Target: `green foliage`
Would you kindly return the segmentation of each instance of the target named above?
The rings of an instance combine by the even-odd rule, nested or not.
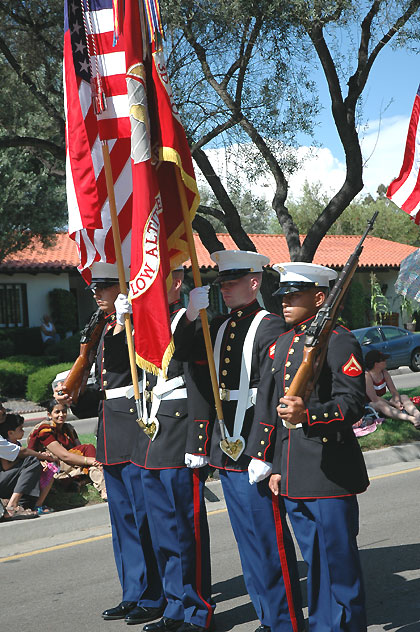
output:
[[[61,363],[50,366],[41,368],[31,373],[27,380],[27,385],[25,397],[29,400],[39,403],[50,399],[52,395],[52,391],[51,384],[58,373],[71,369],[72,363]]]
[[[369,306],[369,299],[366,295],[362,284],[357,281],[353,280],[349,288],[340,318],[348,329],[355,329],[364,327],[367,323],[367,314]]]
[[[76,334],[72,336],[59,341],[58,343],[53,344],[48,347],[48,354],[54,358],[56,362],[74,362],[79,355],[80,345],[80,333],[76,333]]]
[[[48,293],[51,310],[51,316],[57,332],[62,337],[69,331],[73,331],[77,329],[77,309],[76,300],[71,291],[63,289],[57,288]]]
[[[370,274],[370,280],[371,298],[370,302],[372,313],[372,324],[374,325],[378,323],[381,324],[384,316],[390,313],[390,308],[389,303],[387,299],[384,295],[375,274],[372,271]]]
[[[43,370],[48,359],[44,356],[40,357],[28,355],[15,355],[8,358],[0,360],[0,392],[3,397],[14,397],[25,398],[28,380],[33,374],[39,370]]]
[[[412,300],[405,297],[403,297],[401,301],[400,310],[401,317],[402,317],[404,322],[413,322],[413,316],[415,309],[415,305]]]
[[[376,199],[370,196],[353,202],[347,207],[328,232],[328,234],[343,235],[360,235],[366,230],[368,220],[373,216],[375,211],[380,211],[370,235],[384,239],[412,245],[420,246],[420,234],[418,228],[406,213],[401,212],[394,203],[387,199],[384,192],[385,186],[379,185]],[[310,184],[305,182],[301,196],[289,203],[289,211],[299,229],[302,234],[307,234],[311,227],[323,210],[328,202],[328,196],[322,192],[321,183]],[[275,228],[275,221],[271,227]]]
[[[47,169],[37,161],[28,150],[16,149],[8,149],[0,153],[0,262],[9,254],[22,249],[29,245],[34,236],[40,238],[43,246],[48,246],[54,241],[57,228],[63,226],[66,219],[66,208],[63,184],[61,179],[48,173]]]
[[[273,211],[268,203],[263,199],[256,197],[249,191],[244,192],[234,183],[232,183],[232,188],[229,192],[230,198],[237,210],[241,218],[241,224],[246,233],[251,234],[270,233],[271,224],[275,222],[278,228],[278,223],[275,219]],[[216,199],[207,191],[200,191],[201,203],[199,210],[209,221],[217,233],[226,233],[227,231],[225,224],[221,222],[218,218],[210,215],[206,209],[215,209],[217,213],[222,214],[222,210]]]
[[[18,354],[25,354],[37,356],[43,354],[43,345],[39,327],[27,328],[23,327],[17,328],[4,328],[0,329],[0,358]],[[3,355],[2,351],[6,352]]]
[[[15,362],[7,360],[0,360],[0,392],[2,397],[24,397],[27,383],[28,375],[31,371],[31,366],[23,362]]]

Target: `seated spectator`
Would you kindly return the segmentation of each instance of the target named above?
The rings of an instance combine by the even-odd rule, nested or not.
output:
[[[45,346],[59,341],[59,337],[57,333],[53,322],[48,314],[44,314],[41,320],[41,325],[40,327],[42,340]]]
[[[101,464],[96,459],[96,448],[91,444],[81,444],[75,429],[70,423],[66,422],[67,414],[67,406],[53,399],[47,404],[48,419],[34,427],[28,438],[28,447],[38,450],[46,449],[60,459],[60,472],[54,475],[55,479],[80,479],[87,474],[94,485],[105,501],[107,498],[103,472]]]
[[[365,357],[365,364],[366,392],[369,405],[383,417],[411,422],[416,429],[420,430],[420,412],[407,395],[399,394],[386,368],[386,361],[389,356],[377,350],[370,350]],[[392,396],[389,400],[383,398],[388,389]]]
[[[4,414],[3,407],[0,422],[1,447],[0,454],[0,496],[9,499],[5,507],[4,519],[21,519],[35,517],[52,511],[43,504],[53,482],[40,489],[40,478],[42,470],[40,461],[53,462],[56,458],[21,447],[20,440],[23,436],[23,429],[24,417],[11,413]]]

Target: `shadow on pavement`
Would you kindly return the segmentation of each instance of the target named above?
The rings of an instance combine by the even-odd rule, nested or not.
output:
[[[368,626],[379,625],[381,630],[398,630],[398,632],[420,632],[420,607],[418,597],[420,593],[420,544],[413,544],[393,547],[387,547],[364,549],[360,551],[366,589],[367,601]]]

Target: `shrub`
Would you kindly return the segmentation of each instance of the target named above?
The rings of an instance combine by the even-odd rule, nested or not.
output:
[[[77,328],[77,309],[76,300],[71,291],[63,289],[57,288],[49,292],[49,297],[51,312],[51,317],[57,332],[63,338],[68,331],[75,331]]]
[[[4,358],[14,353],[15,346],[12,340],[2,338],[1,340],[0,338],[0,358]]]
[[[48,400],[52,397],[52,390],[51,385],[57,373],[70,369],[73,363],[61,363],[41,368],[33,372],[27,379],[26,398],[32,401],[39,403]]]
[[[57,343],[48,347],[48,354],[54,357],[56,362],[74,362],[77,357],[78,357],[80,348],[80,333],[78,333]]]
[[[346,326],[350,329],[357,329],[367,326],[368,317],[367,316],[368,306],[369,308],[368,299],[362,284],[357,281],[353,280],[349,288],[340,317]]]
[[[19,362],[6,360],[0,360],[0,392],[3,397],[24,397],[28,376],[32,370],[30,365],[23,362]]]
[[[39,327],[33,327],[31,328],[23,327],[11,328],[0,329],[0,357],[5,357],[14,354],[20,354],[41,355],[43,352],[43,345]],[[2,353],[3,348],[7,353]]]

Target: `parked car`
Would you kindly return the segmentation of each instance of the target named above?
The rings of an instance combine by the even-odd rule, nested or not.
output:
[[[362,348],[363,356],[365,356],[370,349],[377,349],[390,356],[387,361],[387,369],[395,369],[401,366],[409,366],[412,371],[416,372],[420,371],[420,333],[414,333],[399,327],[389,326],[384,325],[357,329],[352,331]]]

